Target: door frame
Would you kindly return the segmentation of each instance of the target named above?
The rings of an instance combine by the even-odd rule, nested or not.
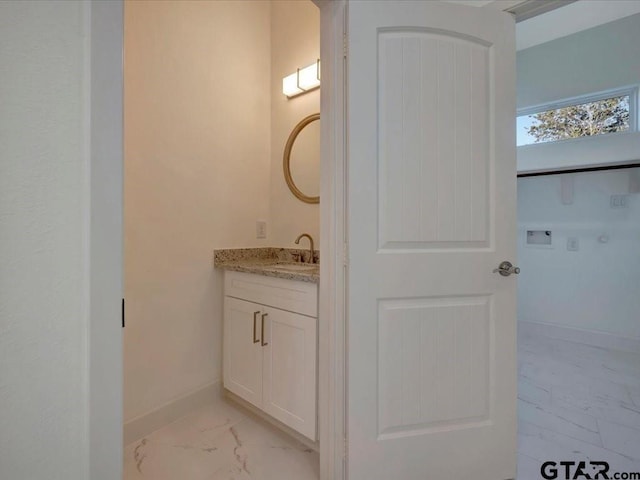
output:
[[[124,0],[106,2],[83,0],[85,36],[84,60],[85,74],[83,94],[86,106],[84,111],[85,147],[88,174],[85,179],[86,197],[91,200],[86,208],[85,242],[88,252],[86,313],[88,317],[86,381],[87,415],[86,433],[88,454],[86,469],[90,480],[113,480],[123,475],[123,337],[120,319],[123,290],[123,90]],[[345,53],[346,0],[311,0],[321,11],[321,60],[323,65],[321,107],[324,120],[321,127],[321,230],[320,247],[322,251],[319,308],[319,396],[320,480],[340,480],[344,478],[346,393],[345,386],[346,347],[345,343],[346,213]]]
[[[322,76],[321,109],[321,163],[320,248],[322,252],[320,266],[322,273],[320,277],[318,347],[318,397],[320,456],[320,480],[341,480],[346,478],[346,400],[346,375],[347,349],[346,340],[347,250],[347,190],[346,173],[347,169],[346,140],[346,36],[347,0],[311,0],[320,8],[321,20],[321,52]]]
[[[84,145],[87,168],[84,197],[90,201],[85,208],[85,235],[84,242],[87,252],[85,277],[87,282],[88,297],[85,301],[85,313],[88,317],[86,377],[87,418],[86,422],[87,478],[94,480],[113,480],[122,477],[123,463],[123,339],[121,321],[121,300],[123,296],[123,17],[123,1],[103,2],[83,0],[84,48],[83,113]]]
[[[104,2],[92,0],[82,0],[84,6],[85,64],[83,125],[86,139],[85,150],[88,174],[85,179],[86,196],[91,201],[85,210],[85,245],[88,251],[86,276],[88,284],[85,312],[88,318],[86,382],[87,410],[86,438],[88,447],[87,476],[90,480],[112,480],[122,475],[122,382],[123,374],[122,351],[122,330],[120,326],[120,304],[123,293],[123,57],[124,36],[123,21],[123,0]],[[322,251],[319,305],[319,436],[322,447],[320,453],[320,480],[343,480],[346,476],[346,366],[348,359],[346,340],[347,321],[346,312],[347,248],[348,232],[346,228],[348,197],[346,178],[347,159],[346,104],[346,21],[348,13],[348,0],[310,0],[320,9],[322,78],[321,111],[325,120],[321,126],[321,160],[320,247]],[[507,10],[537,5],[531,0],[494,0],[485,7]],[[529,12],[518,11],[516,22]],[[554,2],[555,8],[562,6],[562,2]]]

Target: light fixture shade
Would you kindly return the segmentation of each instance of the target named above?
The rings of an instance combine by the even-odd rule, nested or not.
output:
[[[320,62],[318,61],[308,66],[301,69],[283,78],[283,94],[290,98],[320,87]]]
[[[282,87],[283,94],[290,98],[304,92],[298,88],[297,83],[297,72],[283,78],[283,82]]]

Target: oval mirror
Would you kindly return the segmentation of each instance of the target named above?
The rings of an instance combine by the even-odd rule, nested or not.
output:
[[[316,113],[305,118],[295,126],[288,139],[284,150],[283,165],[285,180],[292,193],[300,200],[307,203],[319,203],[320,175],[320,114]]]

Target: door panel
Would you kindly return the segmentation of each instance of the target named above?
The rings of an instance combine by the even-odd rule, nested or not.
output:
[[[491,126],[488,110],[490,100],[489,81],[491,55],[489,46],[482,40],[427,28],[402,28],[381,30],[378,34],[378,55],[379,153],[380,248],[432,248],[487,247],[488,180],[489,156],[487,137]]]
[[[379,390],[379,439],[422,434],[430,430],[446,428],[457,429],[487,421],[489,414],[488,384],[489,366],[489,297],[429,298],[405,300],[386,300],[379,303],[378,326],[380,366],[378,378]]]
[[[349,283],[348,288],[348,475],[353,479],[501,480],[515,477],[516,436],[515,278],[492,273],[502,260],[515,261],[515,65],[514,22],[509,15],[495,10],[426,1],[361,1],[349,3],[348,40]]]
[[[267,308],[265,342],[269,343],[264,348],[264,411],[311,439],[316,440],[316,352],[317,338],[316,331],[317,319],[272,308]]]
[[[265,307],[260,305],[230,297],[225,297],[224,312],[224,366],[223,379],[225,388],[258,407],[262,406],[263,354],[260,341],[260,315]],[[254,342],[254,314],[256,318],[256,338],[259,342]]]

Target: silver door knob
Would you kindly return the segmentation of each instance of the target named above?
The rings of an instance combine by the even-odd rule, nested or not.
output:
[[[512,274],[519,274],[520,272],[520,268],[518,267],[513,266],[509,261],[504,261],[502,262],[501,262],[498,268],[493,270],[493,273],[498,273],[503,276],[508,276]]]

